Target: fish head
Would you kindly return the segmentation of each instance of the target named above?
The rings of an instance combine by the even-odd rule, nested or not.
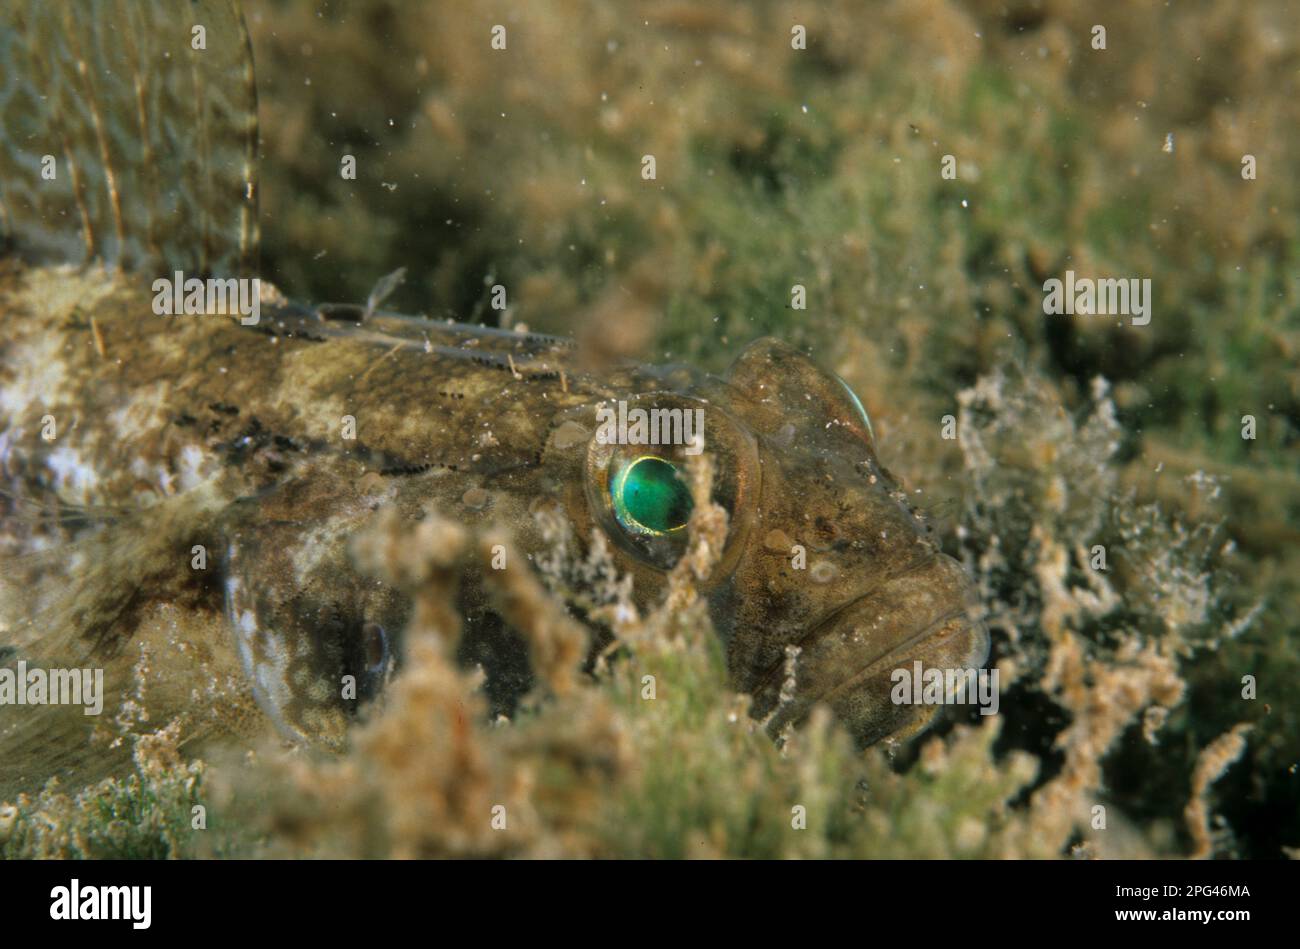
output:
[[[646,393],[627,402],[646,408],[700,410],[704,446],[714,459],[713,500],[728,511],[727,537],[711,575],[699,585],[707,595],[714,624],[725,642],[732,687],[753,697],[752,712],[776,729],[803,719],[818,701],[829,705],[861,744],[917,733],[931,721],[937,706],[893,702],[891,685],[897,670],[971,670],[986,662],[989,642],[974,587],[960,565],[942,551],[898,484],[878,462],[872,425],[859,399],[844,382],[783,342],[766,338],[749,345],[723,379],[695,386],[688,394]],[[691,498],[684,479],[690,445],[618,444],[592,439],[585,478],[587,503],[639,582],[670,569],[686,550]]]

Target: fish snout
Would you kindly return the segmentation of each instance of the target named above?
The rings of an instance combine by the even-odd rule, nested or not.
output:
[[[802,639],[793,662],[793,690],[788,676],[754,695],[756,710],[770,709],[769,729],[774,734],[788,724],[801,722],[817,702],[827,704],[863,747],[887,737],[906,738],[924,729],[944,704],[975,703],[996,707],[996,681],[983,668],[989,654],[989,638],[975,590],[961,566],[949,556],[937,553],[851,602]]]

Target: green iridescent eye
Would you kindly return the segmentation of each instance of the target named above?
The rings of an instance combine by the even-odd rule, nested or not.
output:
[[[609,486],[615,515],[619,523],[630,532],[645,535],[658,536],[682,529],[688,521],[693,505],[690,493],[685,483],[677,477],[677,467],[664,459],[647,455],[638,458],[620,469]]]

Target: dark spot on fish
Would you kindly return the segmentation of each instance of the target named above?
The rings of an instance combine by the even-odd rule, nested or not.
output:
[[[266,430],[258,418],[253,416],[242,430],[232,438],[216,446],[216,451],[224,456],[228,464],[237,464],[271,443],[273,437],[272,433]],[[219,426],[209,429],[215,432]]]
[[[411,475],[423,473],[435,467],[435,463],[423,463],[425,464],[402,465],[394,466],[380,469],[380,474],[384,476],[394,476]]]
[[[240,411],[238,407],[222,402],[216,402],[209,405],[209,408],[216,412],[232,416],[238,415]]]
[[[833,541],[837,537],[839,532],[837,526],[823,515],[817,517],[814,522],[815,528],[820,535]]]
[[[155,586],[162,584],[162,576],[149,576],[140,586],[115,590],[87,609],[76,610],[73,617],[76,626],[82,628],[82,637],[92,643],[93,654],[107,658],[112,658],[119,654],[127,639],[122,634],[122,630],[134,630],[138,625],[147,599],[142,592],[144,583],[155,582]]]

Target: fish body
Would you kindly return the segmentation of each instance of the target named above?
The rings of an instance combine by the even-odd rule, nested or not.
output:
[[[233,5],[141,3],[144,13],[97,7],[71,19],[8,0],[0,16],[32,33],[62,30],[69,74],[130,15],[172,24],[157,42],[187,43],[194,12],[208,16],[208,49],[227,43],[215,69],[189,61],[224,97],[214,115],[199,109],[189,120],[197,158],[147,178],[134,152],[99,131],[134,108],[142,135],[156,136],[131,85],[100,75],[86,121],[60,126],[40,99],[0,99],[31,133],[0,151],[0,181],[23,181],[0,192],[13,252],[0,260],[0,474],[5,517],[0,535],[0,659],[106,669],[107,716],[134,716],[142,662],[160,687],[147,712],[157,722],[181,715],[195,737],[253,733],[268,720],[291,741],[339,748],[358,709],[396,673],[411,599],[357,565],[354,540],[387,514],[414,522],[434,511],[475,531],[506,525],[516,554],[535,562],[548,555],[547,517],[586,548],[603,538],[618,574],[631,577],[635,605],[646,611],[661,599],[686,544],[692,500],[681,475],[703,450],[714,462],[713,500],[726,512],[725,541],[700,589],[726,650],[730,679],[774,729],[802,720],[817,701],[830,705],[862,744],[924,728],[934,709],[889,701],[894,668],[979,666],[989,646],[969,580],[937,546],[878,457],[867,414],[842,381],[775,339],[752,343],[723,378],[682,366],[596,365],[567,340],[340,306],[297,305],[266,287],[255,326],[228,313],[160,314],[159,274],[249,274],[255,258],[254,169],[243,164],[256,123],[230,103],[247,102],[247,41]],[[119,764],[123,753],[77,710],[0,707],[1,791],[32,787],[53,772],[84,777]],[[483,667],[492,710],[508,714],[533,682],[525,645],[485,592],[488,562],[466,572],[455,603],[465,622],[459,658]],[[40,192],[29,156],[48,150],[78,160],[80,181],[70,192]],[[42,74],[8,40],[0,59],[38,87]],[[160,194],[147,214],[115,210],[130,190]],[[166,69],[156,57],[119,64],[166,86]],[[172,229],[168,212],[189,202],[206,223]],[[76,142],[93,137],[99,162]]]

